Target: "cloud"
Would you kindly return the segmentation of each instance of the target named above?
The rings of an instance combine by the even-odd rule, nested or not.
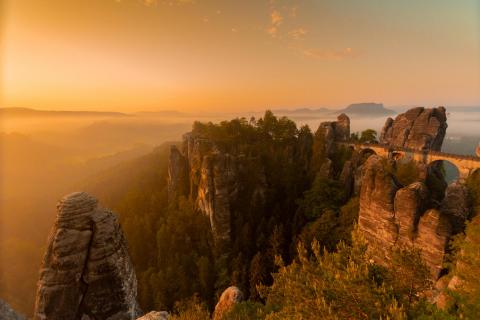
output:
[[[297,18],[299,9],[298,5],[289,3],[286,4],[285,1],[273,0],[269,0],[269,19],[268,24],[265,30],[268,35],[279,40],[285,39],[296,40],[302,40],[306,34],[306,28],[298,24]]]
[[[358,57],[359,53],[355,51],[349,47],[341,50],[329,50],[312,48],[308,49],[303,49],[302,54],[306,57],[315,59],[330,60],[343,60],[349,58],[354,58]]]
[[[274,38],[278,37],[279,28],[283,22],[284,18],[281,13],[277,10],[276,9],[272,9],[270,15],[270,24],[268,28],[267,29],[267,33]]]
[[[288,32],[288,35],[290,39],[295,40],[303,40],[308,32],[304,27],[299,27],[297,28],[292,30]]]
[[[271,13],[271,24],[275,26],[277,26],[281,25],[284,19],[280,12],[278,10],[274,9]]]

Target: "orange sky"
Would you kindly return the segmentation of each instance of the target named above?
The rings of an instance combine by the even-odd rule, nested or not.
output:
[[[3,0],[2,21],[3,40],[2,107],[29,107],[42,109],[111,110],[124,111],[174,109],[183,111],[216,110],[227,111],[326,106],[339,107],[355,102],[372,101],[393,105],[480,105],[480,8],[478,0],[362,0],[289,0],[245,0],[241,1],[209,0]]]

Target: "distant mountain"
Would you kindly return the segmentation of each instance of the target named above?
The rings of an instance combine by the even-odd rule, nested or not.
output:
[[[271,111],[276,114],[310,114],[323,113],[330,112],[331,110],[327,108],[322,108],[324,107],[320,108],[312,109],[308,108],[290,109],[277,109]]]
[[[30,118],[33,117],[126,117],[131,116],[125,113],[115,112],[86,111],[61,111],[39,110],[27,108],[0,108],[0,117]]]
[[[385,108],[383,104],[379,103],[356,103],[348,106],[347,108],[337,111],[339,113],[346,113],[347,115],[364,116],[384,116],[393,115],[397,113],[392,110]]]

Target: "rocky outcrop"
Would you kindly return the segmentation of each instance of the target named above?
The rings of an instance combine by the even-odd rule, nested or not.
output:
[[[136,319],[139,320],[167,320],[169,316],[168,312],[164,311],[159,312],[155,311],[153,311],[139,318]]]
[[[424,183],[420,182],[416,182],[397,191],[394,201],[394,216],[397,227],[397,237],[396,244],[405,246],[413,244],[418,230],[418,225],[421,217],[427,207],[429,198],[429,193]]]
[[[343,141],[347,141],[350,137],[350,120],[348,116],[343,113],[337,117],[337,121],[322,122],[319,126],[315,135],[318,136],[322,136],[324,141],[325,147],[325,155],[328,157],[334,154],[335,150],[335,142]]]
[[[26,318],[22,315],[13,310],[6,302],[0,299],[0,319],[5,320],[25,320]]]
[[[380,143],[392,146],[409,148],[417,150],[433,150],[440,151],[447,128],[446,115],[446,111],[444,107],[440,107],[428,109],[421,107],[417,107],[397,116],[395,120],[388,118],[382,130],[380,138]]]
[[[435,279],[437,279],[440,274],[444,260],[445,252],[447,248],[448,241],[450,240],[452,233],[450,221],[446,216],[436,209],[430,209],[423,214],[418,225],[418,229],[417,236],[415,240],[415,245],[422,250],[422,256],[432,272]]]
[[[216,304],[213,316],[213,320],[221,320],[224,315],[233,308],[235,304],[242,302],[244,300],[244,296],[241,290],[234,286],[232,286],[226,289],[225,289],[220,298],[217,304]]]
[[[65,197],[57,204],[57,218],[49,237],[47,250],[45,254],[38,284],[34,318],[51,320],[62,319],[136,319],[139,314],[136,298],[137,292],[137,281],[133,266],[128,253],[126,241],[116,215],[106,209],[99,207],[96,199],[85,192],[76,192]]]
[[[192,133],[184,134],[182,152],[173,146],[170,154],[168,189],[170,202],[180,195],[189,197],[200,211],[209,217],[213,235],[216,241],[229,241],[231,230],[231,218],[237,208],[244,206],[244,202],[251,202],[262,203],[265,196],[266,184],[266,178],[262,167],[257,163],[256,159],[248,159],[241,154],[235,154],[222,151],[209,140]],[[243,182],[248,178],[250,186],[254,186],[254,190],[246,190]]]
[[[386,160],[373,154],[366,162],[363,169],[360,195],[359,226],[369,243],[369,249],[375,261],[381,264],[386,263],[390,258],[391,250],[397,247],[415,246],[422,250],[422,256],[432,272],[432,278],[437,278],[440,274],[447,244],[452,234],[450,222],[448,216],[440,211],[428,209],[430,202],[429,190],[421,181],[402,188],[397,184],[395,178],[388,169],[390,165]]]
[[[169,159],[168,170],[168,191],[169,201],[172,201],[180,196],[184,196],[188,194],[189,188],[188,165],[186,158],[183,156],[176,146],[171,146]]]
[[[452,233],[457,234],[464,231],[466,220],[469,218],[472,207],[469,194],[466,186],[457,181],[455,181],[446,187],[445,195],[442,201],[441,208],[442,213],[449,218],[452,226]]]
[[[230,235],[231,202],[236,199],[239,187],[237,178],[238,168],[237,159],[231,155],[217,152],[204,156],[201,167],[200,181],[198,186],[196,203],[198,208],[207,215],[209,216],[213,234],[217,240],[229,241]]]
[[[394,202],[395,194],[399,188],[393,177],[385,168],[385,160],[378,156],[372,154],[363,166],[362,178],[362,182],[360,190],[359,228],[364,234],[369,243],[369,247],[375,261],[381,263],[390,256],[388,250],[395,244],[397,237],[397,228],[394,218]]]

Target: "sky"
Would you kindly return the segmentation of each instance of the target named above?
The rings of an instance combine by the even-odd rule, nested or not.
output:
[[[467,106],[480,105],[480,0],[241,0],[0,0],[1,56],[0,106],[60,110],[138,111],[143,110],[215,111],[263,110],[268,108],[341,107],[357,102],[380,102],[390,106],[413,105],[458,105]]]

